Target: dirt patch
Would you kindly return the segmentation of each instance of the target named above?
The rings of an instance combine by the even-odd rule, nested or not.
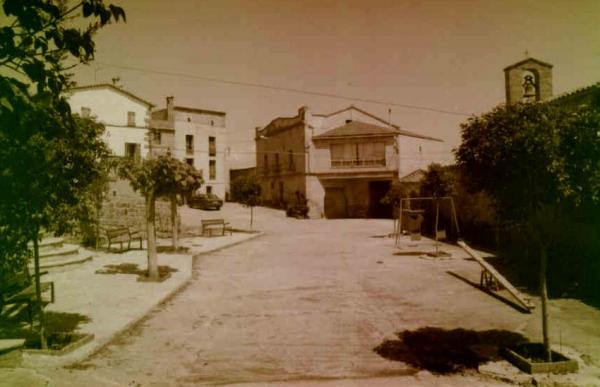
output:
[[[47,311],[44,313],[46,337],[49,349],[60,349],[80,339],[83,336],[75,333],[80,324],[89,322],[92,320],[87,316],[76,313],[68,313]],[[32,349],[38,349],[41,347],[37,328],[31,328],[27,319],[23,310],[12,317],[3,317],[0,323],[0,338],[25,338],[25,348]]]
[[[157,246],[157,253],[166,253],[183,254],[187,254],[189,250],[189,247],[180,246],[176,249],[175,249],[171,246]]]
[[[416,368],[425,369],[431,372],[444,374],[462,372],[470,369],[477,370],[479,365],[489,361],[501,359],[500,351],[502,347],[520,344],[528,341],[525,337],[518,333],[502,330],[477,331],[460,329],[448,330],[432,327],[426,327],[411,331],[397,332],[398,340],[386,340],[373,350],[381,356],[390,360],[401,361]]]
[[[146,276],[148,270],[144,269],[140,269],[137,264],[129,263],[124,263],[116,265],[105,265],[104,269],[100,269],[95,271],[96,274],[132,274],[140,276]],[[178,270],[169,266],[159,266],[158,268],[160,277],[163,277],[173,272],[177,272]]]

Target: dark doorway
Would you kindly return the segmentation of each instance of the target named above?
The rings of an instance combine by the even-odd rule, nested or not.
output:
[[[392,206],[388,204],[381,203],[381,201],[390,189],[391,181],[373,181],[369,183],[369,218],[392,218]]]
[[[343,188],[326,188],[325,192],[324,205],[325,214],[326,218],[330,219],[339,218],[344,218],[348,216],[347,211],[347,200]]]

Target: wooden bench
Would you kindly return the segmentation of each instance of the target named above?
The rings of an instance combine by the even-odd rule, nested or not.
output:
[[[0,313],[4,305],[15,304],[22,304],[27,305],[29,320],[32,325],[33,319],[33,307],[36,301],[36,289],[34,276],[30,276],[28,268],[26,266],[23,271],[15,274],[9,275],[2,280],[2,284],[0,288]],[[54,282],[41,282],[40,285],[42,296],[49,291],[50,295],[49,301],[47,298],[42,300],[45,303],[53,303],[55,300],[55,295]],[[40,273],[40,276],[49,273],[46,271]]]
[[[220,232],[220,235],[225,235],[225,230],[229,230],[231,236],[232,234],[231,229],[227,227],[229,223],[222,219],[201,219],[202,231],[202,235],[214,236],[213,231]]]
[[[107,251],[110,251],[112,243],[119,243],[120,247],[119,252],[127,251],[123,247],[124,242],[127,242],[127,250],[131,249],[131,244],[132,240],[139,240],[140,244],[140,249],[142,249],[142,234],[140,230],[136,228],[132,227],[123,226],[109,229],[106,229],[106,234],[108,241]]]

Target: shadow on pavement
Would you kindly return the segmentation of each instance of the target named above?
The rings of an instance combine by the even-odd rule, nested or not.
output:
[[[486,362],[500,359],[500,351],[502,347],[515,345],[529,341],[519,333],[503,330],[495,330],[479,331],[460,329],[449,330],[433,327],[425,327],[412,331],[397,332],[398,340],[386,340],[374,348],[375,352],[387,360],[401,361],[415,368],[427,370],[431,372],[444,374],[461,372],[470,369],[477,370],[479,365]]]
[[[452,276],[461,280],[466,283],[483,292],[491,296],[522,313],[531,313],[531,311],[525,308],[513,301],[500,295],[499,294],[489,290],[482,287],[477,283],[470,280],[452,271],[447,271],[446,273]]]

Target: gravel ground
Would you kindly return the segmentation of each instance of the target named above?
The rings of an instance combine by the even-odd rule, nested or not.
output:
[[[426,259],[409,255],[395,255],[392,238],[381,238],[393,228],[390,220],[300,220],[285,218],[281,211],[256,208],[256,229],[266,232],[264,236],[218,252],[196,258],[191,283],[167,304],[159,306],[145,320],[104,350],[74,369],[49,369],[44,372],[56,386],[82,385],[91,386],[180,386],[204,384],[269,383],[299,385],[349,386],[426,385],[503,385],[502,380],[472,371],[444,376],[418,370],[403,362],[385,359],[373,350],[385,341],[397,339],[396,332],[428,327],[482,331],[496,329],[525,335],[534,340],[539,338],[537,313],[524,314],[478,290],[447,272],[453,272],[476,282],[479,277],[479,267],[455,249],[451,259]],[[585,354],[584,374],[595,381],[600,344],[600,314],[594,309],[574,300],[554,300],[551,305],[551,312],[561,332],[560,344]],[[185,209],[181,212],[184,226],[197,226],[202,218],[224,217],[236,227],[249,228],[249,210],[228,203],[220,212],[207,212]]]

